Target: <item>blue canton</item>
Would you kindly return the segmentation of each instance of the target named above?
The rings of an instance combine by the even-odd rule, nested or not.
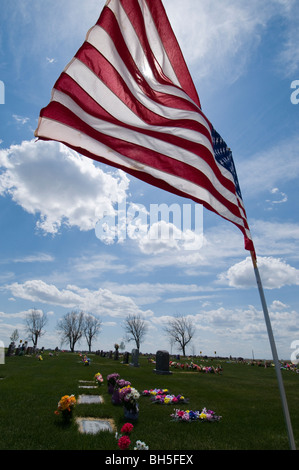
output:
[[[236,170],[233,159],[231,150],[227,146],[225,142],[222,138],[213,127],[212,130],[212,138],[214,153],[216,161],[232,174],[234,181],[237,195],[242,199],[242,197]]]

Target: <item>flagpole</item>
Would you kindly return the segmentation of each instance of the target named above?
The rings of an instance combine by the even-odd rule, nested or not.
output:
[[[270,343],[274,362],[276,371],[283,411],[287,429],[290,447],[291,450],[296,450],[292,427],[286,397],[280,367],[274,338],[271,324],[266,301],[260,276],[259,272],[255,253],[251,250],[251,256],[253,264],[255,274],[260,296],[267,328]]]

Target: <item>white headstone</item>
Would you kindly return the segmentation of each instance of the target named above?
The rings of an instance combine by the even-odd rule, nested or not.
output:
[[[103,398],[102,396],[94,395],[79,395],[77,403],[80,404],[99,404],[103,403]]]
[[[103,431],[113,432],[114,428],[112,420],[106,419],[84,418],[77,418],[77,421],[79,425],[79,430],[81,433],[92,434],[96,434]]]

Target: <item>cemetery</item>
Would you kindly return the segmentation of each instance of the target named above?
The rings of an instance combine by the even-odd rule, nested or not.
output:
[[[153,451],[216,450],[285,450],[289,448],[273,364],[269,361],[248,361],[243,359],[198,357],[176,357],[163,350],[150,355],[141,355],[137,349],[123,353],[97,351],[93,353],[25,349],[21,351],[11,347],[6,349],[5,363],[0,365],[0,391],[1,409],[0,431],[1,435],[0,450],[75,450],[120,451],[147,450]],[[296,367],[282,363],[282,372],[291,415],[295,439],[299,440],[299,375]]]

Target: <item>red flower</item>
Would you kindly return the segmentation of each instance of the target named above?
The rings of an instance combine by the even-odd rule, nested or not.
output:
[[[120,438],[118,441],[118,445],[121,450],[126,450],[128,448],[131,443],[131,442],[128,436],[125,435],[121,437]]]
[[[130,423],[125,423],[121,429],[121,433],[125,433],[130,434],[128,433],[132,432],[133,428],[133,425]]]

